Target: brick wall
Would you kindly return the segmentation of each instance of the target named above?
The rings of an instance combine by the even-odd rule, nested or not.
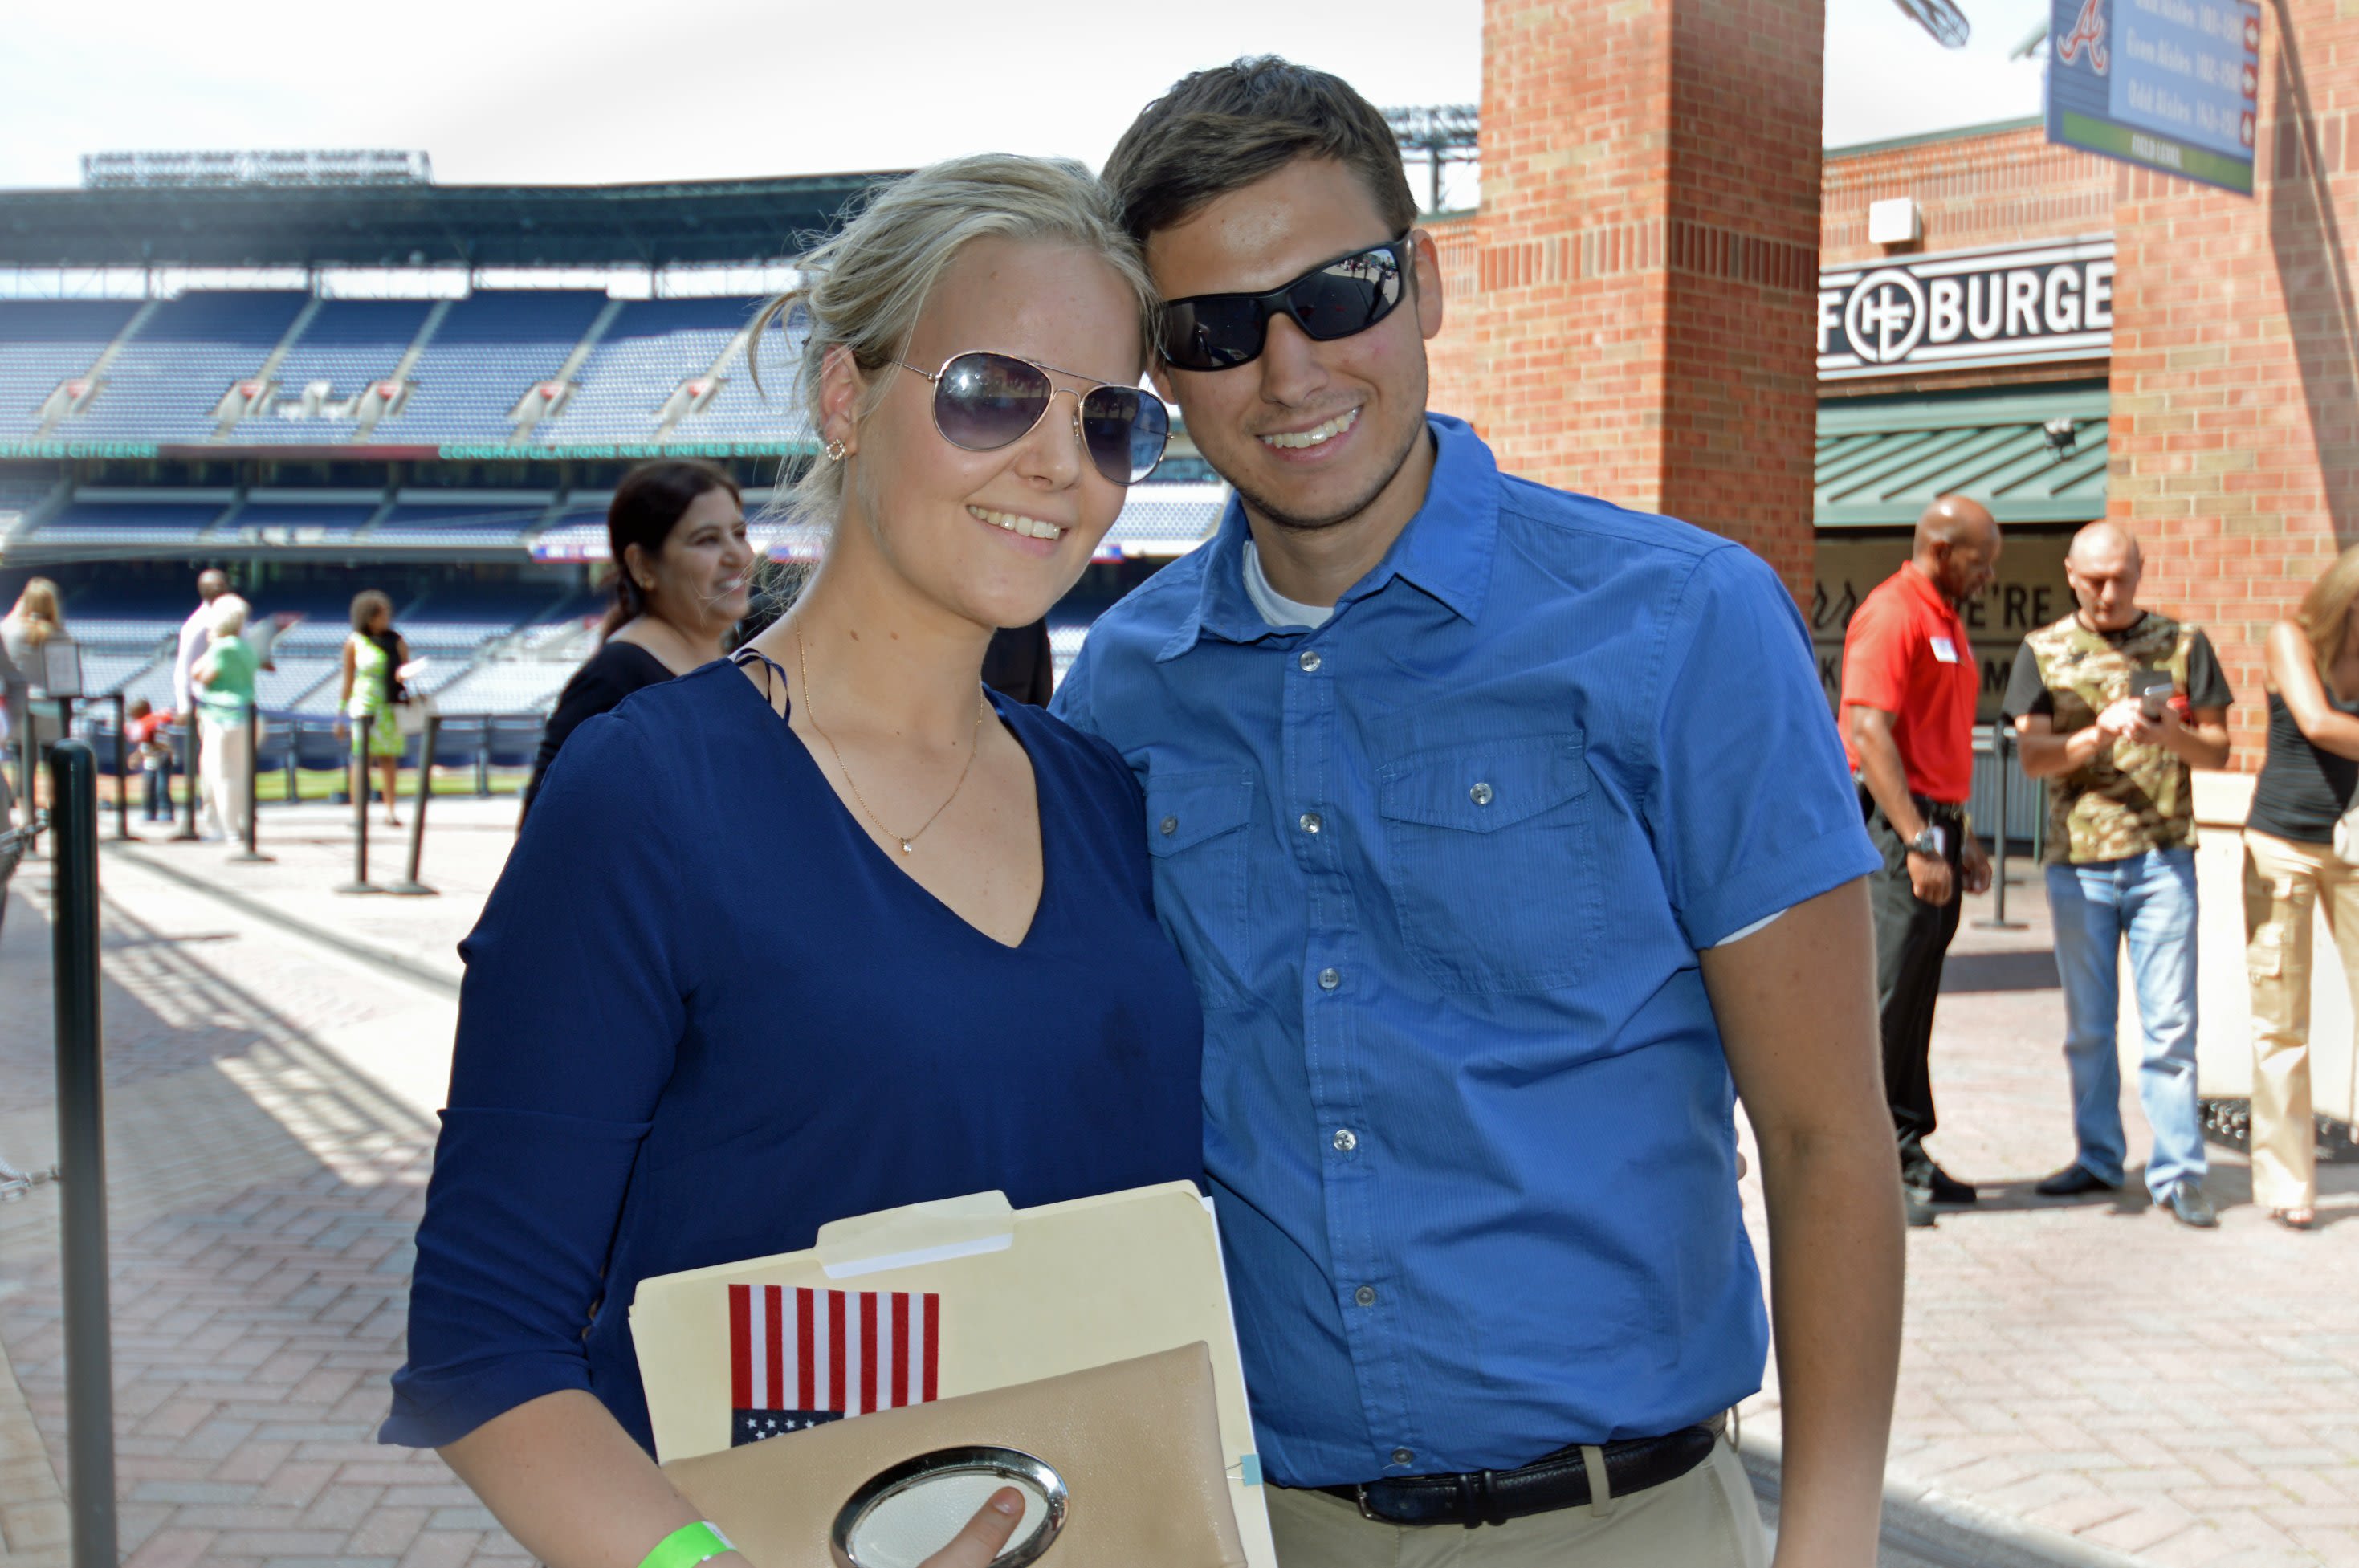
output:
[[[2256,194],[2248,199],[2143,171],[2124,170],[2114,220],[2119,264],[2115,306],[2109,515],[2136,529],[2147,549],[2147,598],[2195,619],[2211,630],[2241,702],[2233,714],[2241,765],[2257,767],[2265,719],[2260,648],[2270,621],[2288,613],[2359,523],[2359,309],[2354,309],[2354,247],[2359,239],[2359,11],[2332,0],[2265,0],[2262,122]]]
[[[1821,200],[1821,246],[1827,266],[1879,258],[1893,252],[1867,241],[1867,209],[1873,201],[1907,195],[1917,199],[1922,214],[1924,236],[1917,250],[1940,252],[2105,233],[2113,227],[2116,166],[2096,156],[2048,145],[2043,129],[2035,125],[1830,152],[1826,158]]]
[[[1689,517],[1753,545],[1802,593],[1810,586],[1811,428],[1816,408],[1810,315],[1815,290],[1823,14],[1821,0],[1489,0],[1485,6],[1482,209],[1439,226],[1451,321],[1432,356],[1435,407],[1471,417],[1510,468],[1540,481]]]

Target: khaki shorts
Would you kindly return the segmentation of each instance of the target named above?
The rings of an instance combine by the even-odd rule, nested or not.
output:
[[[1770,1552],[1753,1492],[1735,1449],[1723,1440],[1705,1462],[1677,1480],[1599,1506],[1583,1505],[1471,1530],[1456,1525],[1402,1527],[1365,1519],[1353,1503],[1324,1492],[1269,1486],[1267,1499],[1280,1568],[1766,1568]]]

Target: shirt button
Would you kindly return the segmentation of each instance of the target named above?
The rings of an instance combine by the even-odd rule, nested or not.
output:
[[[1299,655],[1298,663],[1300,670],[1306,673],[1316,672],[1321,667],[1322,661],[1320,654],[1316,650],[1305,649]]]
[[[1492,785],[1485,781],[1478,781],[1471,788],[1469,794],[1473,803],[1479,807],[1485,807],[1492,803],[1495,797]]]
[[[1391,1455],[1391,1463],[1396,1465],[1405,1466],[1410,1465],[1415,1459],[1414,1452],[1405,1447],[1394,1449]]]
[[[1322,990],[1332,991],[1340,985],[1341,978],[1339,970],[1333,967],[1322,968],[1317,977],[1317,983]]]
[[[1353,1298],[1356,1304],[1364,1308],[1373,1306],[1377,1299],[1377,1293],[1372,1286],[1363,1285],[1354,1291]]]
[[[1355,1134],[1349,1128],[1337,1129],[1332,1138],[1332,1146],[1337,1151],[1348,1153],[1355,1149],[1358,1141]]]
[[[1323,824],[1321,816],[1314,812],[1305,812],[1299,817],[1299,827],[1306,833],[1314,835],[1320,833]]]
[[[1169,836],[1175,833],[1178,826],[1178,821],[1175,815],[1167,815],[1159,822],[1158,830],[1164,836]]]

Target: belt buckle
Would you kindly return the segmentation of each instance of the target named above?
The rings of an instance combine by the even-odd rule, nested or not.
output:
[[[1368,1500],[1368,1484],[1359,1482],[1354,1488],[1358,1510],[1363,1519],[1371,1522],[1386,1523],[1392,1522],[1375,1512],[1370,1508]]]

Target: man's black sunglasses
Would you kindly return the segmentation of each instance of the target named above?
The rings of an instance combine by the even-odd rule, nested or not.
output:
[[[1409,235],[1324,262],[1282,286],[1259,294],[1215,294],[1193,296],[1166,302],[1161,310],[1161,354],[1177,368],[1203,371],[1224,369],[1250,363],[1263,353],[1270,316],[1282,310],[1313,341],[1327,342],[1345,338],[1370,328],[1388,316],[1403,297],[1403,278],[1410,263]]]

